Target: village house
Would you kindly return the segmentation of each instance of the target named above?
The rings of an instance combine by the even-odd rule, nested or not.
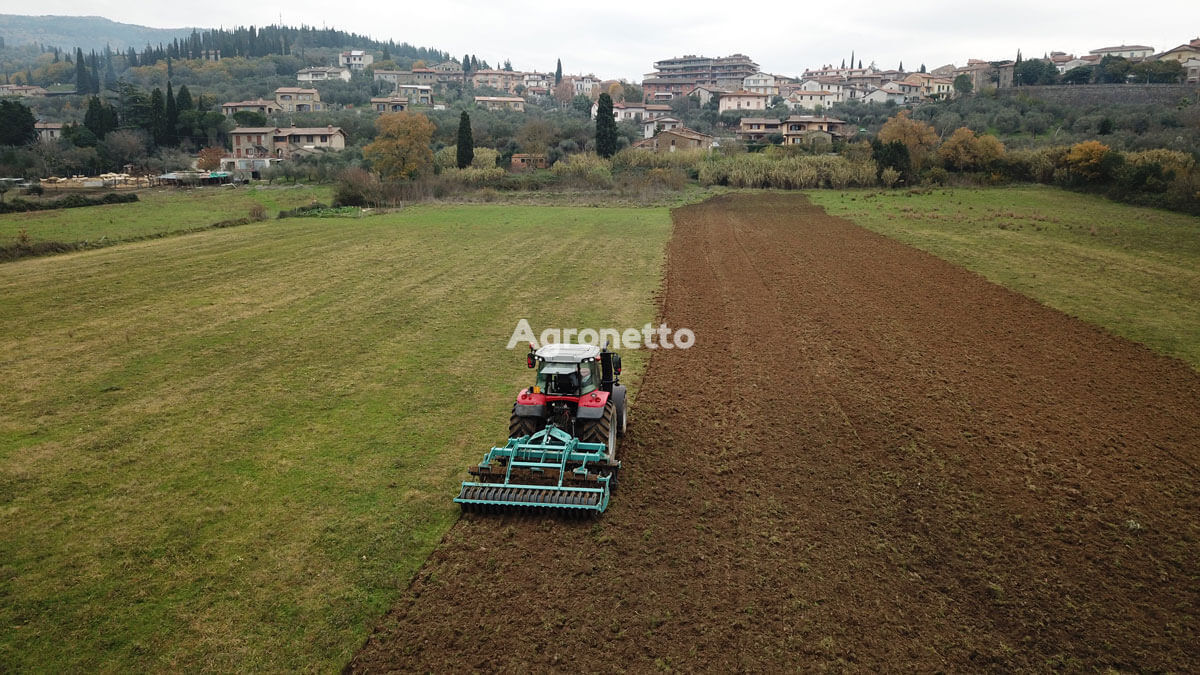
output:
[[[386,97],[375,97],[370,100],[372,107],[375,111],[383,113],[402,112],[408,109],[408,98],[399,96],[390,96]]]
[[[903,104],[908,100],[905,94],[877,87],[866,93],[861,99],[865,103],[884,103],[891,102],[897,104]]]
[[[520,112],[524,112],[525,99],[518,97],[504,97],[482,96],[474,96],[475,104],[480,107],[490,110],[512,110]]]
[[[475,87],[488,87],[515,95],[517,85],[523,84],[523,73],[501,70],[479,70],[471,73],[471,81]]]
[[[49,122],[37,121],[35,124],[35,129],[38,136],[38,140],[44,142],[49,142],[57,140],[62,137],[63,124],[58,122]]]
[[[822,90],[805,90],[801,89],[793,92],[784,101],[788,108],[794,110],[799,109],[814,110],[820,107],[825,108],[839,101],[840,95],[833,92]]]
[[[411,105],[433,105],[433,100],[432,87],[425,85],[401,84],[397,86],[393,95],[407,98]]]
[[[541,73],[537,71],[520,73],[521,81],[526,90],[522,93],[542,96],[549,95],[554,85],[554,77],[553,73]]]
[[[921,97],[921,86],[913,83],[900,80],[895,80],[885,83],[881,88],[885,91],[902,96],[905,103],[918,101]]]
[[[1185,44],[1181,45],[1156,56],[1155,60],[1172,60],[1179,61],[1183,67],[1184,71],[1185,82],[1189,84],[1200,83],[1200,37]]]
[[[675,129],[683,127],[682,121],[670,116],[662,116],[658,117],[645,119],[642,122],[643,134],[643,138],[647,139],[651,138],[661,131]]]
[[[770,95],[745,91],[735,91],[721,94],[719,98],[718,111],[722,113],[727,111],[746,110],[765,110],[768,106]]]
[[[461,63],[456,60],[452,59],[434,65],[431,69],[439,73],[448,74],[457,74],[461,76],[463,72]]]
[[[781,135],[782,123],[779,119],[746,117],[741,119],[735,134],[738,139],[747,142],[756,143],[765,142],[769,136],[777,134]]]
[[[936,76],[926,73],[911,73],[900,83],[917,86],[919,95],[923,99],[934,100],[950,98],[953,93],[953,80]]]
[[[237,113],[245,111],[258,113],[267,116],[278,113],[282,111],[281,107],[274,101],[262,99],[254,99],[245,101],[224,103],[221,107],[221,111],[226,117],[230,117]]]
[[[699,149],[708,150],[714,147],[715,143],[714,137],[681,126],[660,131],[652,137],[642,139],[634,143],[632,147],[662,153]]]
[[[1194,58],[1200,58],[1200,38],[1192,40],[1188,43],[1180,45],[1155,56],[1155,60],[1176,60],[1181,62],[1185,62]]]
[[[972,90],[978,92],[987,87],[996,87],[998,76],[996,69],[987,61],[976,59],[969,59],[967,65],[956,69],[955,74],[955,80],[960,75],[967,75],[972,85]],[[1068,70],[1072,67],[1070,63],[1066,64]]]
[[[658,104],[647,104],[636,102],[615,102],[613,106],[614,119],[618,121],[639,121],[645,119],[653,119],[671,114],[671,106]],[[594,120],[598,111],[599,102],[593,102],[591,115]]]
[[[619,102],[613,103],[613,116],[617,121],[632,120],[639,120],[646,114],[645,104],[641,103]],[[592,104],[591,112],[591,116],[594,120],[598,112],[599,105],[598,101]]]
[[[834,138],[846,136],[848,124],[844,120],[823,116],[793,115],[782,121],[782,133],[785,145],[794,145],[831,144]]]
[[[543,154],[537,154],[517,153],[512,155],[510,163],[510,170],[514,172],[522,172],[537,169],[546,169],[548,165],[547,155]]]
[[[292,87],[281,87],[274,91],[277,106],[283,112],[319,112],[325,109],[321,102],[319,92],[315,89]]]
[[[571,81],[576,95],[583,95],[591,97],[599,94],[600,81],[593,75],[590,74],[585,76],[581,75],[570,76],[569,78],[564,78]]]
[[[744,78],[742,84],[741,89],[745,91],[773,96],[779,95],[779,88],[773,75],[761,72],[757,72]]]
[[[438,83],[438,72],[427,68],[418,68],[410,71],[392,70],[373,70],[373,81],[378,82],[388,82],[394,85],[408,84],[413,85],[424,85],[431,86]]]
[[[715,98],[728,91],[709,85],[698,85],[686,94],[690,96],[695,96],[701,106],[706,106]]]
[[[361,50],[352,50],[343,52],[339,56],[339,65],[354,71],[363,71],[367,67],[373,64],[374,56]]]
[[[249,127],[237,128],[229,133],[232,149],[232,158],[270,158],[286,160],[299,155],[322,151],[336,151],[344,149],[346,144],[346,135],[340,127],[327,126],[311,128],[287,127]]]
[[[329,81],[337,79],[348,82],[351,78],[351,72],[348,68],[326,67],[313,67],[301,69],[297,73],[297,80],[300,82],[316,82]]]
[[[48,90],[42,87],[33,85],[25,85],[5,84],[0,86],[0,97],[7,96],[35,97],[48,95]]]
[[[1140,60],[1152,56],[1154,52],[1153,48],[1149,46],[1139,45],[1120,45],[1091,50],[1090,49],[1089,53],[1099,58],[1107,56],[1118,57],[1134,60]]]

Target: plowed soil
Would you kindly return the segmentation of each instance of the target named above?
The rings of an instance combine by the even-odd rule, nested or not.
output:
[[[350,665],[349,670],[538,671],[865,669],[973,670],[1118,669],[1195,671],[1200,668],[1200,490],[1200,377],[1188,367],[1033,302],[941,260],[827,215],[798,195],[730,195],[676,211],[662,307],[664,322],[696,331],[693,349],[656,352],[632,410],[620,487],[609,510],[596,521],[569,522],[537,517],[467,515],[459,521]]]

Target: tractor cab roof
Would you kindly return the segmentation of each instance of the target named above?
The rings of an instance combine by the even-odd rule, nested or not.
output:
[[[542,346],[536,352],[536,356],[543,361],[557,363],[578,363],[584,360],[599,357],[601,349],[594,345],[565,344],[553,343]]]

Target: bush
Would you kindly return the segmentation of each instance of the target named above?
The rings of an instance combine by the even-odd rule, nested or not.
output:
[[[136,193],[109,193],[100,198],[93,198],[77,194],[71,194],[56,200],[48,201],[29,201],[16,198],[6,202],[0,202],[0,213],[9,213],[83,207],[136,202],[140,200]]]
[[[701,165],[698,176],[703,185],[723,185],[732,187],[798,189],[827,187],[838,188],[853,186],[872,186],[876,184],[876,164],[870,160],[851,162],[842,156],[802,156],[782,157],[775,155],[754,153],[727,157],[713,157]]]
[[[360,207],[380,204],[381,198],[381,183],[377,176],[363,169],[355,167],[342,171],[338,178],[334,193],[333,202],[334,206],[355,206]]]
[[[901,176],[900,172],[890,167],[885,167],[880,174],[880,180],[885,187],[889,188],[893,188],[899,180]],[[943,174],[947,173],[943,169],[937,168],[929,172],[931,176],[935,170]]]
[[[266,208],[261,204],[253,204],[249,210],[249,218],[254,221],[262,221],[266,219]]]
[[[550,170],[554,175],[562,180],[585,186],[607,188],[612,186],[612,177],[611,162],[593,153],[583,153],[571,155],[564,160],[556,163]]]

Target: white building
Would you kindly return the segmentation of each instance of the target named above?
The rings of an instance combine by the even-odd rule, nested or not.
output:
[[[352,50],[343,52],[339,56],[339,65],[354,71],[361,71],[373,63],[374,56],[361,50]]]
[[[1104,56],[1123,57],[1129,59],[1141,59],[1153,55],[1154,50],[1151,46],[1137,45],[1120,45],[1092,50],[1088,53],[1103,58]]]
[[[823,90],[797,90],[784,100],[789,109],[796,110],[800,109],[809,110],[814,110],[819,107],[823,108],[827,108],[840,100],[839,94]]]
[[[297,71],[297,80],[300,82],[314,82],[327,81],[338,79],[348,82],[351,78],[351,72],[349,68],[326,67],[313,67],[304,69]]]
[[[652,138],[660,131],[676,129],[683,126],[683,122],[673,117],[664,116],[650,119],[645,119],[642,123],[644,138]]]
[[[761,72],[757,72],[744,78],[742,89],[746,91],[774,96],[779,95],[779,89],[776,83],[776,78],[770,74]]]
[[[586,76],[573,76],[572,79],[576,95],[585,95],[589,97],[593,95],[593,91],[599,87],[600,83],[593,75]]]

